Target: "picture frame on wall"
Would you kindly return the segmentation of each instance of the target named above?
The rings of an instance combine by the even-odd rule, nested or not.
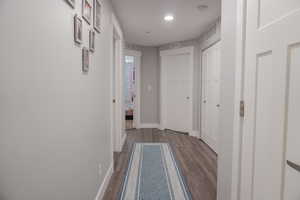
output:
[[[95,50],[95,31],[94,30],[90,30],[89,33],[89,50],[92,52],[96,51]]]
[[[102,7],[102,3],[101,5],[100,0],[94,0],[94,10],[93,14],[94,18],[93,16],[94,20],[93,18],[94,26],[94,28],[99,34],[101,30],[101,21]]]
[[[88,73],[89,69],[89,65],[90,65],[89,61],[90,53],[89,49],[85,47],[83,47],[82,52],[82,70],[84,73]]]
[[[74,40],[77,44],[81,44],[82,43],[83,35],[83,26],[82,22],[83,23],[81,18],[76,14],[74,17]]]
[[[88,24],[91,24],[92,16],[92,4],[88,1],[90,0],[83,0],[82,3],[82,16]]]
[[[74,40],[77,44],[81,44],[82,42],[82,19],[76,14],[74,17]]]
[[[74,10],[75,6],[75,0],[66,0],[66,1]]]

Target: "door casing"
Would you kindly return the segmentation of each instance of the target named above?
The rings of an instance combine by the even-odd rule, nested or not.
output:
[[[140,128],[140,124],[141,124],[140,120],[141,112],[140,114],[141,106],[141,95],[140,97],[141,91],[141,81],[140,77],[141,73],[141,58],[142,54],[141,51],[131,50],[126,49],[124,52],[124,56],[132,56],[134,57],[135,73],[135,89],[136,95],[134,103],[134,127],[136,128]]]

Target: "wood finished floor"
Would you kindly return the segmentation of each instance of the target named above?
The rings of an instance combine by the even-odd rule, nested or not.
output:
[[[217,174],[217,156],[205,143],[195,138],[188,136],[174,133],[171,131],[161,131],[157,129],[141,129],[137,130],[133,130],[127,131],[127,139],[124,145],[123,151],[120,153],[115,153],[115,162],[114,171],[108,187],[103,199],[106,200],[118,200],[119,194],[126,171],[132,147],[135,142],[151,142],[155,143],[160,142],[166,142],[170,144],[182,170],[183,175],[185,178],[190,191],[194,200],[216,200]]]

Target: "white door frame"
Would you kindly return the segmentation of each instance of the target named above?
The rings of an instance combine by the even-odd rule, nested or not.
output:
[[[111,121],[110,125],[111,133],[111,142],[112,148],[111,153],[116,152],[121,152],[124,143],[126,139],[125,128],[125,120],[123,114],[124,107],[123,96],[123,42],[124,42],[123,38],[123,34],[120,26],[114,14],[112,14],[112,30],[111,46],[112,44],[111,53],[111,71],[110,69],[111,77],[111,95],[110,93],[111,98],[110,102],[111,112]],[[115,90],[115,103],[113,103],[113,90]],[[114,44],[114,39],[116,42],[116,49],[115,51]],[[115,76],[115,84],[113,84],[113,76]],[[113,74],[113,68],[115,68],[115,74]],[[113,115],[115,117],[113,120]],[[112,86],[115,85],[115,88]],[[114,108],[115,106],[115,112]]]
[[[125,50],[124,56],[131,56],[135,57],[135,62],[134,60],[135,68],[135,89],[136,95],[134,103],[134,124],[136,129],[140,128],[140,123],[141,125],[140,119],[140,115],[141,115],[140,111],[141,101],[140,95],[141,91],[141,81],[140,77],[141,73],[141,58],[142,54],[140,51],[132,50]]]
[[[189,47],[176,48],[178,49],[164,50],[160,51],[160,57],[162,61],[162,57],[167,56],[182,54],[189,54],[190,56],[191,77],[192,85],[190,93],[191,94],[190,99],[191,102],[190,107],[190,115],[191,113],[190,119],[191,119],[189,123],[189,133],[190,135],[193,134],[193,110],[194,96],[193,92],[194,82],[194,78],[193,74],[194,70],[194,47],[192,46],[187,46]],[[163,94],[162,87],[163,89],[162,80],[162,65],[160,68],[160,106],[161,104],[160,111],[160,129],[163,130],[165,129],[165,123],[163,118],[164,114],[164,109],[162,108],[163,96],[162,92]]]
[[[221,35],[222,41],[221,54],[221,65],[227,64],[229,67],[224,66],[221,70],[221,105],[220,126],[224,134],[219,137],[218,172],[217,200],[240,200],[244,199],[240,196],[241,162],[242,136],[243,118],[241,118],[239,114],[240,108],[240,102],[244,97],[244,75],[245,43],[246,7],[246,0],[237,0],[233,1],[229,0],[222,0]],[[228,52],[228,49],[233,49],[224,56],[222,55],[224,52]],[[233,123],[226,126],[227,121],[229,121]],[[233,91],[224,91],[225,88]],[[232,96],[228,96],[228,93],[233,94]],[[230,84],[234,88],[229,88]],[[224,116],[228,119],[224,120]],[[223,119],[226,123],[222,122]],[[229,108],[224,108],[225,106]]]

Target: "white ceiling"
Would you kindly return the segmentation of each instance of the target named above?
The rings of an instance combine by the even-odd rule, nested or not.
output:
[[[209,25],[216,21],[221,14],[221,0],[112,0],[112,4],[124,30],[125,38],[128,43],[146,46],[157,46],[172,42],[181,41],[195,38],[205,32]],[[173,14],[176,19],[172,22],[166,22],[163,20],[164,16],[169,13]],[[200,11],[197,7],[200,5],[207,5],[208,8]]]

